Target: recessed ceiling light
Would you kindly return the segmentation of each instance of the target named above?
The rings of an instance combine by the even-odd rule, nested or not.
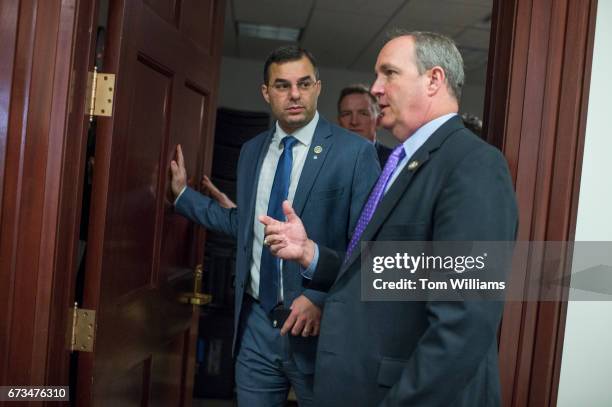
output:
[[[301,30],[296,28],[283,27],[255,24],[242,22],[238,22],[238,35],[246,37],[251,37],[265,39],[275,40],[296,42],[299,38]]]

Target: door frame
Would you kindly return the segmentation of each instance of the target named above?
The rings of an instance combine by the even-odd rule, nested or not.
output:
[[[74,293],[80,208],[81,185],[74,179],[82,179],[82,161],[85,143],[79,136],[86,122],[84,113],[87,61],[92,53],[88,34],[95,3],[81,0],[51,0],[2,2],[2,31],[10,33],[7,39],[15,41],[2,51],[5,70],[0,75],[0,82],[10,90],[7,99],[2,99],[2,109],[8,112],[7,122],[0,126],[8,131],[0,136],[6,142],[6,155],[0,153],[0,166],[4,168],[1,222],[0,267],[0,332],[0,384],[68,385],[69,358],[67,331],[72,319],[69,311]]]
[[[597,0],[494,0],[485,104],[485,131],[488,141],[500,148],[506,156],[515,185],[519,209],[518,241],[574,241],[585,134],[597,5]],[[499,346],[501,382],[504,406],[556,406],[567,308],[567,302],[506,302],[500,331]],[[570,267],[558,269],[556,278],[569,278]],[[535,267],[529,269],[529,279],[534,280],[542,270]],[[517,275],[513,275],[521,285],[526,286],[527,274]],[[564,287],[560,297],[567,300],[569,287]]]

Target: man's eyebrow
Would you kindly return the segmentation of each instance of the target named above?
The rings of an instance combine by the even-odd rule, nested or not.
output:
[[[387,63],[383,63],[385,64],[380,65],[378,69],[378,71],[387,70],[396,70],[399,68],[394,65]]]
[[[274,83],[290,83],[290,81],[286,79],[278,78],[276,79],[275,79]],[[301,82],[307,80],[312,80],[312,76],[308,75],[298,79],[297,82]]]

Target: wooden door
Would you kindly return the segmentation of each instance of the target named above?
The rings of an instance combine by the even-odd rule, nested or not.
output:
[[[194,268],[203,258],[203,240],[197,229],[174,213],[168,195],[168,166],[177,143],[183,144],[188,172],[196,186],[203,170],[209,171],[220,55],[224,2],[213,0],[126,0],[110,2],[104,71],[116,74],[113,118],[98,118],[94,171],[86,263],[83,307],[96,310],[97,325],[94,353],[80,353],[77,370],[76,404],[86,406],[167,406],[190,405],[194,364],[194,346],[197,333],[198,309],[178,303],[178,292],[191,289]]]

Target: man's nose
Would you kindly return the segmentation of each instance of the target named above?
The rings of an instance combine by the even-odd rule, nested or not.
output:
[[[384,88],[382,82],[379,77],[377,77],[374,82],[371,86],[370,91],[370,93],[376,97],[384,93]]]
[[[290,90],[290,97],[293,99],[299,99],[301,94],[300,92],[297,84],[292,84]]]

